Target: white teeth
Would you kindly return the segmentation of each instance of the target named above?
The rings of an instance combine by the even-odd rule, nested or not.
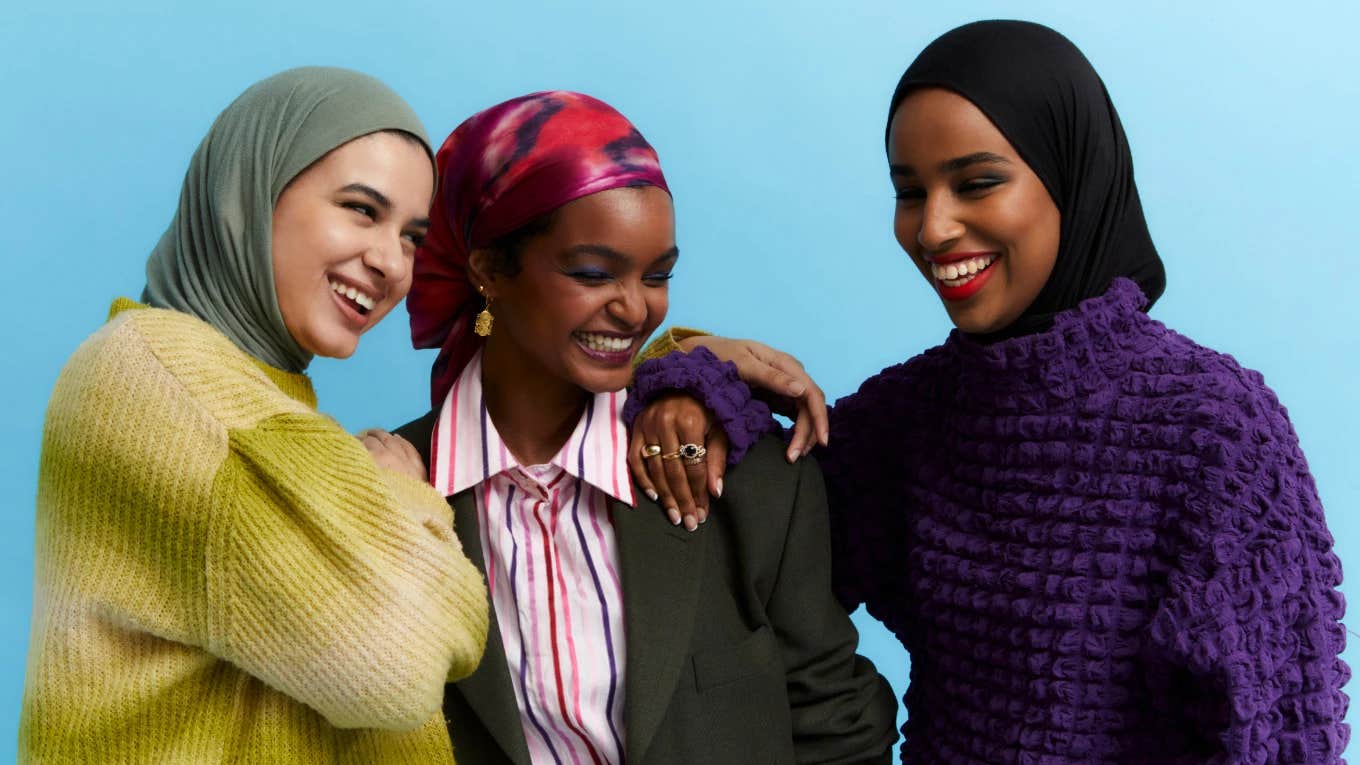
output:
[[[614,353],[625,351],[633,344],[633,337],[616,337],[590,333],[578,332],[574,335],[590,349],[603,352]]]
[[[372,310],[377,302],[373,298],[351,286],[332,281],[330,285],[333,291],[354,301],[367,310]]]
[[[966,260],[944,265],[931,263],[933,277],[951,287],[959,286],[968,282],[978,273],[984,270],[996,260],[997,255],[993,254],[974,257]]]

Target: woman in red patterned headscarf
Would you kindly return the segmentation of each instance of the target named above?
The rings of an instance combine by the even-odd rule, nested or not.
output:
[[[720,513],[701,528],[678,526],[678,513],[634,494],[627,467],[628,435],[621,418],[634,355],[667,312],[669,275],[678,257],[672,201],[655,152],[628,120],[606,104],[582,94],[557,91],[519,97],[477,114],[456,129],[436,155],[440,180],[408,303],[415,346],[440,348],[432,373],[431,413],[399,430],[428,462],[431,482],[454,506],[456,531],[468,555],[486,574],[496,622],[480,669],[446,692],[445,715],[459,756],[480,763],[745,763],[758,760],[843,761],[885,758],[895,737],[892,692],[867,662],[855,656],[856,632],[830,593],[825,501],[815,467],[786,464],[777,440],[761,441],[728,475]],[[681,473],[705,470],[703,448],[667,442],[648,446],[647,458]]]
[[[432,373],[432,404],[437,406],[465,365],[483,343],[474,331],[474,317],[486,304],[469,281],[468,262],[472,250],[482,249],[504,254],[512,234],[523,236],[544,228],[542,218],[575,199],[616,188],[652,186],[670,195],[655,151],[628,120],[607,104],[583,94],[566,91],[534,93],[504,102],[469,118],[450,135],[438,152],[437,161],[442,179],[433,204],[432,227],[417,256],[415,278],[408,300],[413,342],[417,348],[441,348]]]

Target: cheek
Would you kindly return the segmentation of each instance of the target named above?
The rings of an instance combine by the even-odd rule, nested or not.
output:
[[[1009,217],[1003,224],[1010,240],[1009,244],[1020,255],[1015,266],[1022,271],[1020,275],[1027,281],[1037,282],[1041,285],[1048,280],[1056,260],[1060,237],[1060,223],[1057,211],[1045,195],[1041,200],[1022,206],[1016,206],[1008,209]]]
[[[647,323],[647,335],[663,322],[668,312],[669,304],[669,293],[668,288],[654,290],[654,294],[649,294],[646,301],[648,310]]]
[[[920,228],[919,214],[915,211],[898,204],[894,217],[893,224],[895,237],[902,249],[909,254],[916,244],[916,238]]]
[[[393,306],[394,305],[401,302],[408,294],[413,282],[413,259],[407,258],[404,262],[406,269],[402,278],[398,281],[391,283],[390,287]]]

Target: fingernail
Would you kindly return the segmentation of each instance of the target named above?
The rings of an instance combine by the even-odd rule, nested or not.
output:
[[[677,509],[673,508],[667,508],[667,514],[673,526],[681,524],[681,517]]]
[[[695,531],[697,529],[698,525],[697,521],[691,516],[684,519],[684,524],[686,529],[691,532]]]
[[[658,493],[651,489],[647,489],[645,492],[649,499],[654,502],[658,500]]]
[[[708,512],[706,508],[698,508],[699,524],[703,524],[706,523],[708,516]]]
[[[795,383],[789,387],[790,393],[795,396],[800,396],[804,393],[806,389],[804,385],[800,383]]]
[[[795,448],[789,451],[788,456],[789,463],[796,462],[801,455],[801,451]]]
[[[723,481],[720,477],[716,482],[715,487],[715,496],[721,497],[723,492]]]

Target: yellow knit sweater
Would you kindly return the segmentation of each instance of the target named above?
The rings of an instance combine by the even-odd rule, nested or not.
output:
[[[447,502],[428,485],[377,467],[359,441],[317,411],[309,379],[266,367],[195,317],[118,300],[108,323],[78,348],[59,377],[49,406],[42,445],[37,504],[35,604],[19,741],[20,761],[62,763],[452,763],[453,756],[440,710],[444,683],[470,673],[479,661],[487,628],[486,594],[481,575],[460,551]]]

